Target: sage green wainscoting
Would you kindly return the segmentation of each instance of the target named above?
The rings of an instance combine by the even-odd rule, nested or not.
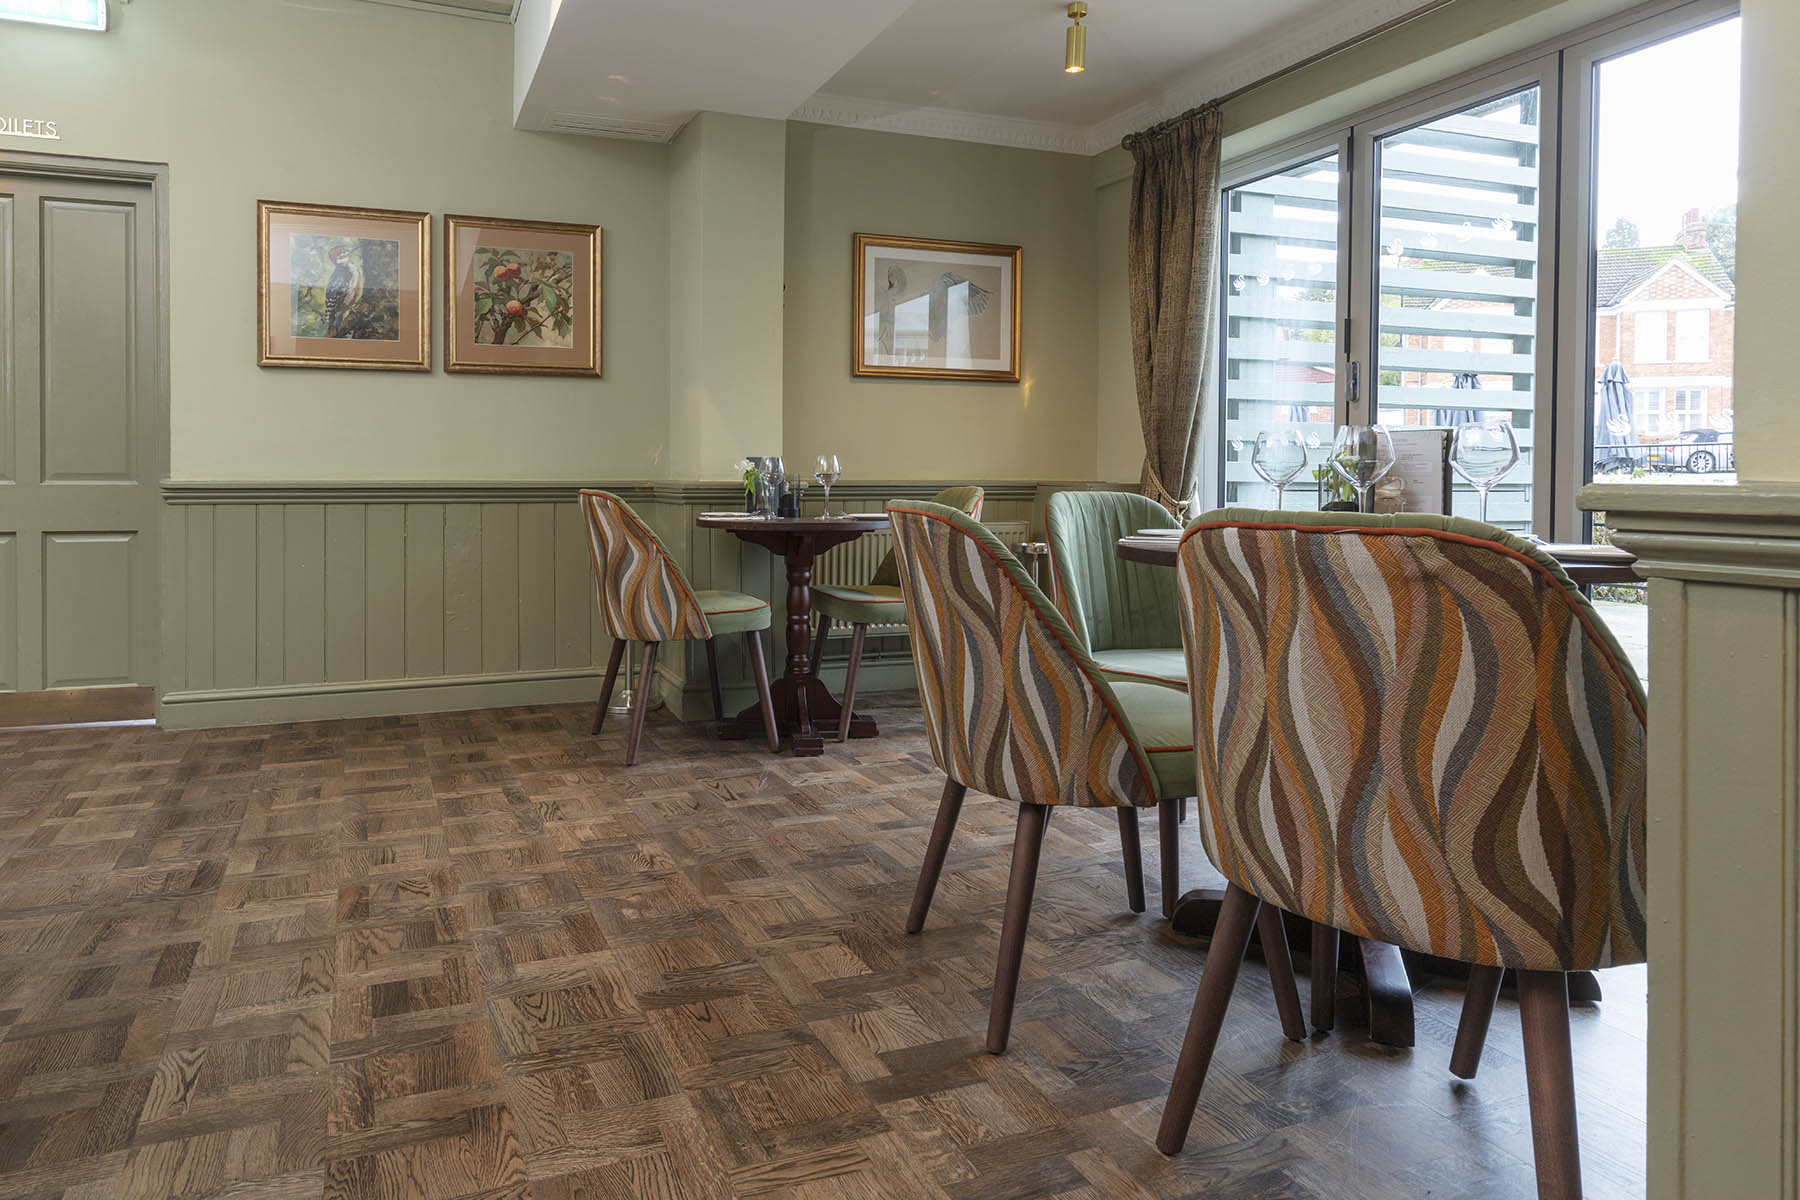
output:
[[[728,588],[774,599],[775,621],[767,640],[772,671],[783,669],[785,569],[774,557],[727,534],[695,527],[699,512],[742,507],[735,483],[241,483],[165,482],[160,722],[171,727],[197,727],[593,700],[611,647],[593,604],[587,543],[574,493],[581,486],[604,486],[629,500],[664,539],[697,588]],[[657,697],[684,720],[711,718],[704,648],[696,643],[658,661]],[[904,637],[877,637],[865,657],[862,690],[913,686],[911,665]],[[1044,493],[1063,484],[989,483],[985,515],[990,522],[1033,523]],[[957,481],[850,483],[833,488],[834,508],[877,509],[889,498],[927,496]],[[719,647],[727,709],[749,706],[754,693],[741,645]],[[834,637],[825,668],[832,686],[840,684],[844,641]]]

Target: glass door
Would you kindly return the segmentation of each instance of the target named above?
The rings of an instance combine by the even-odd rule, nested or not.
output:
[[[1733,365],[1738,124],[1741,22],[1733,15],[1689,9],[1667,14],[1572,50],[1568,57],[1569,90],[1576,110],[1571,156],[1591,165],[1591,173],[1569,193],[1563,260],[1586,266],[1564,301],[1562,392],[1568,399],[1562,439],[1571,447],[1561,470],[1573,490],[1586,482],[1730,482],[1735,479]],[[1603,521],[1574,513],[1568,535],[1608,540]]]
[[[1554,271],[1541,270],[1540,246],[1555,244],[1546,226],[1554,220],[1554,205],[1545,201],[1555,184],[1554,126],[1542,117],[1555,109],[1554,59],[1446,105],[1443,101],[1359,134],[1360,159],[1370,166],[1358,190],[1375,219],[1358,221],[1357,276],[1369,282],[1356,290],[1352,320],[1368,370],[1367,397],[1350,419],[1402,427],[1452,429],[1469,420],[1509,421],[1519,443],[1520,461],[1491,491],[1488,520],[1516,532],[1548,528],[1550,455],[1549,380]],[[1477,516],[1477,493],[1453,475],[1453,513]]]
[[[1285,508],[1316,510],[1319,496],[1313,470],[1324,463],[1337,424],[1342,352],[1339,335],[1343,314],[1339,245],[1345,180],[1342,147],[1266,171],[1225,189],[1221,404],[1223,435],[1220,498],[1224,504],[1276,508],[1276,490],[1258,470],[1255,450],[1258,434],[1297,430],[1308,446],[1308,465],[1285,487]]]

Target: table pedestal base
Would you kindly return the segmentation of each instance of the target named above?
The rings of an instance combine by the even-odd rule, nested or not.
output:
[[[1410,978],[1399,948],[1372,940],[1345,937],[1342,941],[1357,944],[1359,953],[1344,955],[1343,965],[1361,977],[1368,1004],[1370,1039],[1379,1044],[1405,1048],[1414,1045],[1414,1018]],[[1169,920],[1174,931],[1188,936],[1211,937],[1224,896],[1223,889],[1206,887],[1186,891],[1176,902]],[[1591,1005],[1601,1000],[1601,989],[1594,973],[1583,971],[1567,975],[1570,1002]],[[1306,921],[1287,913],[1290,944],[1302,946],[1311,944]],[[1430,970],[1450,976],[1465,974],[1468,965],[1440,959],[1430,959]]]
[[[811,674],[802,676],[786,675],[770,682],[777,727],[783,738],[789,740],[797,757],[822,755],[825,739],[836,739],[844,711],[821,680]],[[753,704],[734,717],[729,717],[721,724],[720,737],[730,740],[761,739],[764,735],[760,709]],[[875,738],[879,731],[872,717],[852,712],[850,719],[850,738]]]

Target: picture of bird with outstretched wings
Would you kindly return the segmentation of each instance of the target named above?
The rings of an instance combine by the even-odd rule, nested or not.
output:
[[[925,340],[920,348],[927,354],[944,354],[953,321],[962,326],[986,312],[992,292],[952,270],[943,270],[921,294],[925,297]],[[886,270],[887,284],[883,291],[879,311],[879,345],[884,353],[895,353],[896,310],[918,296],[908,290],[908,275],[900,263],[890,263]],[[917,341],[916,323],[907,332],[910,341]]]

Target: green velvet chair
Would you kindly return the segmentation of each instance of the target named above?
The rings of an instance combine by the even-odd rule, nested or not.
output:
[[[812,589],[813,610],[817,618],[815,640],[811,659],[813,672],[816,676],[830,628],[834,622],[851,625],[853,632],[842,700],[842,715],[837,736],[841,743],[848,737],[857,679],[869,625],[903,625],[907,621],[894,554],[890,549],[864,587],[816,586]],[[952,487],[939,492],[931,502],[955,508],[979,521],[985,491],[977,485]]]
[[[626,766],[635,765],[652,690],[658,650],[663,641],[702,640],[706,643],[715,716],[723,720],[715,638],[741,632],[745,638],[770,751],[780,749],[761,636],[772,622],[769,602],[744,593],[692,589],[662,542],[625,501],[610,492],[585,488],[578,493],[590,541],[590,557],[601,619],[615,641],[596,707],[592,733],[600,733],[627,641],[643,642],[645,648],[626,750]]]
[[[1108,681],[1019,562],[985,526],[955,508],[924,502],[890,501],[898,573],[911,621],[911,646],[931,751],[947,780],[905,927],[910,934],[923,928],[967,789],[1018,803],[1018,815],[986,1043],[996,1055],[1006,1048],[1046,823],[1054,806],[1116,809],[1132,908],[1144,910],[1135,809],[1171,805],[1194,791],[1193,721],[1187,693],[1153,684]],[[1269,954],[1285,1025],[1304,1036],[1297,993],[1283,939]]]
[[[1051,496],[1046,505],[1046,531],[1059,608],[1099,667],[1110,679],[1142,682],[1186,689],[1188,669],[1182,648],[1174,573],[1165,567],[1123,560],[1117,555],[1116,540],[1148,528],[1177,528],[1177,522],[1163,506],[1144,496],[1122,492],[1064,491]]]

